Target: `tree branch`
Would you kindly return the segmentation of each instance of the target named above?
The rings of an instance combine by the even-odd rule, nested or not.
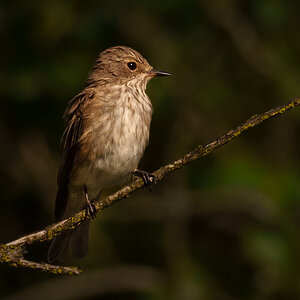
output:
[[[58,274],[77,275],[82,271],[76,267],[57,266],[44,263],[40,263],[29,261],[24,259],[25,247],[27,245],[50,240],[64,231],[73,229],[80,225],[85,218],[91,218],[86,214],[86,210],[82,210],[75,214],[74,216],[60,222],[50,225],[41,231],[24,236],[7,244],[0,244],[0,263],[5,263],[14,267],[22,267],[35,269],[51,273]],[[255,115],[242,124],[226,133],[210,143],[204,146],[200,145],[173,163],[166,165],[157,170],[153,173],[157,182],[162,180],[166,176],[202,157],[208,154],[231,141],[245,131],[260,124],[264,121],[292,109],[300,104],[300,98],[296,98],[288,103],[268,111],[262,114]],[[126,198],[136,191],[142,188],[145,185],[141,179],[136,179],[132,184],[125,186],[116,192],[94,204],[98,213],[121,200]]]

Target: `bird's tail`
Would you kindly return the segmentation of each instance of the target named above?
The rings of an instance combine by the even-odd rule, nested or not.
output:
[[[88,252],[89,228],[90,220],[85,220],[81,225],[74,230],[65,232],[54,238],[51,243],[48,252],[48,263],[52,263],[57,260],[62,261],[66,259],[71,249],[72,256],[76,259],[80,259],[86,256]]]

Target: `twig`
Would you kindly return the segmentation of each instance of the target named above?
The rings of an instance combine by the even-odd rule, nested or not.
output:
[[[0,244],[0,262],[9,264],[10,266],[31,268],[56,274],[78,275],[81,271],[78,267],[74,267],[56,266],[44,263],[39,263],[25,260],[23,256],[25,251],[24,249],[26,245],[33,244],[39,242],[49,241],[64,231],[73,229],[78,226],[86,218],[91,217],[86,214],[86,210],[82,210],[75,214],[74,216],[60,222],[53,224],[38,232],[26,235],[18,239],[6,244]],[[193,150],[185,155],[180,159],[170,164],[164,166],[157,170],[153,174],[157,182],[163,180],[164,177],[189,164],[203,156],[224,145],[231,141],[245,131],[277,115],[282,114],[300,104],[300,98],[296,98],[287,104],[277,107],[259,115],[255,115],[236,128],[229,131],[225,134],[208,144],[204,146],[199,145]],[[133,183],[122,188],[116,192],[95,204],[95,209],[99,212],[109,207],[113,204],[128,197],[137,190],[142,188],[144,185],[143,179],[136,179]]]

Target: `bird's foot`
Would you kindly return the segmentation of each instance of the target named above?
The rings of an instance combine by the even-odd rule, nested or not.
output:
[[[133,173],[135,176],[140,177],[143,181],[145,186],[148,186],[150,190],[150,193],[152,190],[152,184],[155,183],[156,183],[156,179],[154,175],[151,173],[141,170],[136,169]]]
[[[89,199],[86,186],[84,187],[85,189],[86,207],[86,217],[89,214],[93,220],[96,217],[97,213],[97,211],[95,206],[93,202],[89,200]]]
[[[89,214],[93,220],[94,218],[95,220],[96,214],[97,216],[97,211],[94,204],[95,203],[89,202],[86,207],[86,215]]]

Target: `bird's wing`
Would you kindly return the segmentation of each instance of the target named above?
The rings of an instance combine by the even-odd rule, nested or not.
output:
[[[88,94],[83,92],[72,99],[69,103],[64,115],[64,119],[66,120],[66,127],[63,134],[61,142],[61,146],[63,150],[61,164],[59,169],[57,181],[58,189],[56,197],[55,210],[55,216],[56,220],[60,220],[64,215],[67,204],[68,198],[68,186],[71,172],[76,154],[80,147],[79,142],[82,132],[83,115],[82,114],[84,107],[85,103],[93,98],[93,94]]]

